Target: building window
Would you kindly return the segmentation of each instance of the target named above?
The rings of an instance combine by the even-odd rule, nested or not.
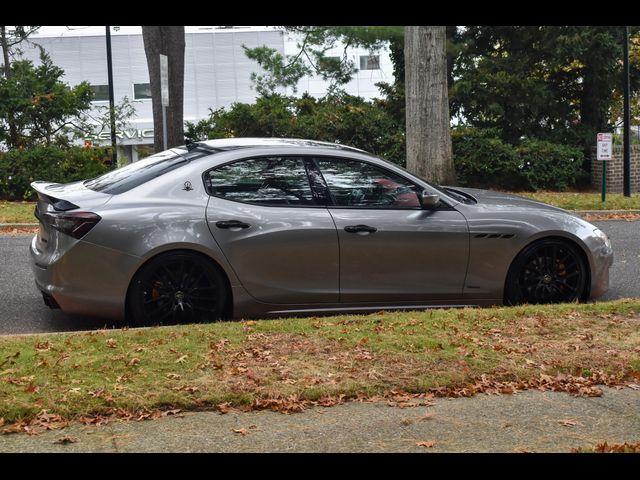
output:
[[[365,56],[360,56],[360,70],[376,70],[380,69],[379,55],[369,55]]]
[[[140,83],[138,84],[133,84],[134,95],[134,99],[137,100],[151,99],[152,97],[150,87],[150,83]]]
[[[340,66],[342,61],[339,56],[322,56],[318,62],[318,66],[322,69],[331,69],[335,70]]]
[[[109,89],[108,85],[90,85],[91,90],[94,92],[94,97],[93,101],[99,102],[104,101],[109,101]]]

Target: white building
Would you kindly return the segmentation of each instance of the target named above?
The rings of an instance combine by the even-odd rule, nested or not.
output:
[[[196,27],[185,27],[184,120],[193,122],[208,117],[209,110],[230,106],[233,102],[253,103],[256,96],[250,77],[251,73],[260,71],[258,64],[245,55],[243,45],[250,48],[265,45],[287,55],[297,54],[297,38],[270,27]],[[153,145],[153,123],[147,64],[140,27],[134,26],[111,27],[114,94],[116,104],[125,96],[135,102],[136,116],[125,131],[118,133],[118,145],[123,147],[125,155],[134,162],[138,158],[137,149],[138,145]],[[105,26],[89,27],[43,27],[30,39],[45,49],[54,63],[65,71],[64,81],[72,86],[86,80],[92,85],[96,94],[95,105],[108,105],[108,87]],[[361,48],[349,48],[346,53],[359,70],[345,89],[348,93],[370,99],[379,95],[376,82],[393,80],[393,69],[387,50],[373,53]],[[325,96],[328,84],[320,78],[306,77],[298,83],[297,96],[306,92],[317,97]],[[24,49],[23,56],[38,63],[39,51],[34,47]],[[98,142],[110,144],[110,132],[102,132]],[[327,52],[328,56],[343,56],[342,48]],[[294,94],[290,88],[282,93]]]

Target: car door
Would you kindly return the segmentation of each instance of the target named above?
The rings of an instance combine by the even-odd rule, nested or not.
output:
[[[467,223],[464,217],[454,209],[445,205],[435,210],[422,209],[418,194],[424,189],[391,170],[363,161],[338,158],[317,158],[316,162],[329,189],[332,201],[329,210],[337,227],[340,246],[340,302],[386,302],[455,301],[461,299],[469,255],[469,237]]]
[[[281,304],[337,303],[339,295],[339,251],[336,229],[331,216],[308,178],[305,159],[298,157],[272,156],[239,160],[209,170],[204,176],[210,197],[206,213],[209,228],[248,294],[263,302]]]

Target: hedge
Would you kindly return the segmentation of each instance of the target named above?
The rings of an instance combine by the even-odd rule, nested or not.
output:
[[[60,183],[65,183],[92,178],[106,172],[109,168],[105,162],[111,159],[108,150],[104,148],[97,148],[87,149],[80,147],[61,148],[52,146],[48,147],[42,146],[28,149],[0,152],[0,199],[7,200],[31,200],[35,198],[35,192],[30,188],[30,183],[36,180],[42,180]]]
[[[458,183],[463,186],[483,188],[499,188],[513,190],[529,190],[534,191],[539,189],[562,190],[575,185],[585,179],[586,175],[582,168],[583,154],[580,149],[539,140],[523,139],[519,145],[514,146],[499,139],[492,130],[484,130],[469,128],[459,128],[452,131],[452,139],[454,159]]]

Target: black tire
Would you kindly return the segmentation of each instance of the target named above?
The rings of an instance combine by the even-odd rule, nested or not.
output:
[[[224,316],[227,293],[226,283],[221,273],[215,264],[202,255],[185,252],[170,252],[154,258],[148,262],[137,272],[132,281],[127,299],[129,316],[129,321],[135,325],[147,325],[206,322],[218,320]]]
[[[588,272],[586,263],[583,257],[576,247],[568,242],[558,239],[547,239],[538,241],[528,246],[517,256],[509,270],[505,286],[504,301],[506,305],[529,304],[568,303],[586,300],[588,293]]]

